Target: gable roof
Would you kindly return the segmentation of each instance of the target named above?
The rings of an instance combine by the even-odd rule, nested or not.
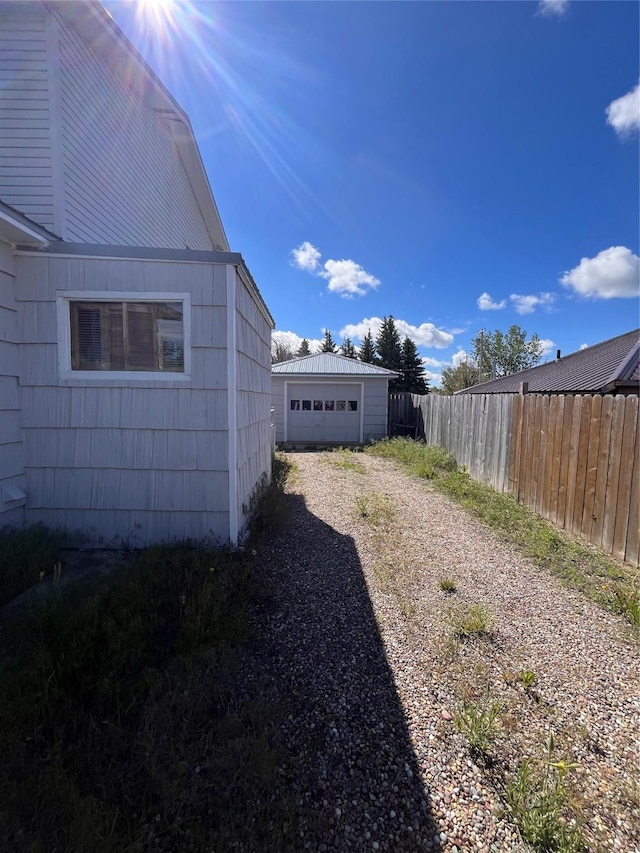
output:
[[[86,0],[82,3],[75,0],[54,0],[49,5],[70,22],[108,66],[113,74],[123,80],[126,88],[147,102],[162,119],[162,123],[173,140],[192,189],[213,245],[220,250],[229,252],[229,245],[217,206],[188,115],[178,103],[136,48],[126,36],[109,13],[98,0]]]
[[[375,365],[366,363],[358,360],[330,353],[319,353],[293,359],[272,365],[272,374],[279,374],[315,375],[322,376],[372,376],[385,377],[389,379],[399,376],[397,372]]]
[[[528,383],[528,393],[614,393],[619,390],[638,391],[640,371],[640,328],[583,349],[556,360],[503,377],[485,382],[457,392],[463,394],[517,393],[522,382]]]

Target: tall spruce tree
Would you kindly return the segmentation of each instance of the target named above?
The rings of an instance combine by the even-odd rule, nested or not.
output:
[[[376,363],[376,355],[375,344],[370,329],[369,329],[363,339],[358,353],[358,357],[362,362],[372,364]]]
[[[321,346],[319,351],[322,353],[336,353],[336,346],[329,329],[324,329],[324,339]]]
[[[305,338],[303,338],[299,348],[297,352],[297,356],[299,357],[303,356],[310,355],[310,348],[309,341]]]
[[[384,316],[382,324],[376,339],[376,350],[379,364],[388,369],[397,371],[400,373],[402,369],[402,346],[399,334],[396,328],[393,316],[389,314],[389,317]]]
[[[345,337],[342,342],[340,349],[340,353],[345,357],[355,359],[357,358],[357,351],[350,338]]]
[[[399,386],[399,390],[403,390],[411,393],[424,395],[429,392],[427,379],[424,375],[425,371],[424,365],[418,353],[415,343],[407,336],[404,340],[402,346],[402,374]]]

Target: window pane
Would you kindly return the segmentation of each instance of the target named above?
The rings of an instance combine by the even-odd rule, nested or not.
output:
[[[325,403],[325,411],[334,411],[334,401],[332,400],[326,400]]]
[[[349,402],[348,400],[348,405],[349,411],[357,411],[358,407],[358,404],[357,400],[350,400]]]
[[[290,407],[292,411],[299,411],[300,409],[300,400],[291,400],[290,403]]]
[[[323,407],[323,405],[322,400],[314,400],[313,405],[313,410],[316,411],[322,411]]]
[[[337,402],[336,400],[336,411],[339,411],[344,412],[346,409],[346,401],[342,400],[338,400]]]
[[[139,371],[152,372],[162,371],[184,372],[183,303],[162,303],[77,301],[70,303],[71,335],[71,361],[73,370]]]
[[[305,411],[311,411],[311,401],[309,400],[303,400],[302,403],[302,410]]]

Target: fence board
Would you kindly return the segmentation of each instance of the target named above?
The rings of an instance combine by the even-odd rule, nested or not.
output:
[[[592,400],[588,433],[588,444],[586,464],[584,497],[581,527],[580,532],[583,538],[589,539],[592,528],[596,483],[602,404],[602,397],[594,396]]]
[[[581,529],[585,491],[590,420],[592,397],[584,395],[582,399],[581,415],[578,442],[576,446],[577,462],[573,520],[570,529],[580,534]]]
[[[609,458],[611,434],[611,428],[613,405],[613,398],[610,394],[603,398],[600,421],[600,434],[599,438],[597,466],[593,508],[593,520],[588,540],[598,547],[602,547],[607,477],[609,466]]]
[[[625,560],[636,565],[640,563],[640,437],[636,431],[633,468],[631,482],[631,492],[629,502],[629,520],[625,553]],[[640,419],[640,413],[637,413],[636,425]]]
[[[560,527],[565,527],[565,522],[568,483],[568,472],[571,456],[571,445],[573,414],[575,399],[573,396],[567,396],[564,402],[564,414],[562,428],[561,451],[560,469],[558,483],[558,505],[556,523]]]
[[[618,494],[613,545],[613,554],[621,559],[624,559],[629,519],[629,497],[631,493],[631,483],[637,433],[637,419],[638,411],[633,399],[629,396],[625,401],[624,421],[620,465],[620,472],[618,486]]]
[[[544,502],[547,465],[548,439],[550,410],[550,397],[545,395],[538,399],[541,408],[540,417],[540,432],[539,455],[537,478],[536,502],[533,506],[540,515],[545,515],[545,509]]]
[[[554,523],[557,521],[559,492],[559,484],[562,444],[562,437],[565,399],[564,395],[555,395],[552,399],[552,409],[550,415],[553,426],[552,435],[552,443],[548,455],[550,463],[550,470],[547,475],[548,490],[547,499],[547,513],[546,517]]]
[[[608,466],[602,540],[602,548],[609,553],[613,553],[617,500],[618,502],[618,488],[620,472],[621,453],[624,422],[625,401],[623,397],[617,396],[613,403],[609,459]]]

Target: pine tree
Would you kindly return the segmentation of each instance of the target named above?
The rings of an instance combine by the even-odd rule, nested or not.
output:
[[[389,314],[389,317],[384,317],[382,324],[376,339],[376,349],[380,365],[390,370],[401,372],[402,368],[402,346],[399,334],[396,328],[393,316]]]
[[[348,358],[357,359],[358,355],[355,347],[352,342],[350,338],[345,337],[342,342],[340,349],[341,355]]]
[[[310,348],[309,341],[305,338],[303,338],[299,348],[297,352],[297,356],[299,357],[303,356],[310,355]]]
[[[320,353],[336,353],[336,346],[334,341],[329,330],[325,328],[324,333],[324,339],[322,344],[320,348]]]
[[[370,328],[363,339],[363,341],[358,353],[358,357],[362,362],[372,364],[376,363],[376,356],[375,345]]]
[[[404,340],[402,346],[402,375],[400,381],[399,389],[416,394],[426,395],[429,390],[427,381],[424,375],[425,369],[422,360],[419,355],[414,341],[407,336]]]

